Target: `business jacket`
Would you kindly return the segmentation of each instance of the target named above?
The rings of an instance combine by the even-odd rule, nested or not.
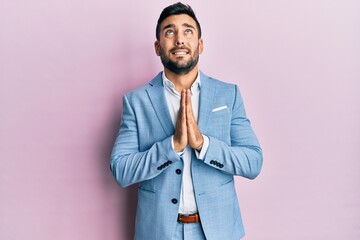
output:
[[[180,156],[172,149],[172,136],[175,130],[168,110],[161,72],[155,78],[146,85],[125,95],[123,99],[123,113],[121,126],[114,146],[111,158],[111,170],[117,182],[123,187],[139,182],[138,195],[138,202],[135,227],[135,239],[142,240],[164,240],[171,239],[176,227],[182,178],[183,163]],[[259,174],[262,164],[262,150],[246,116],[243,101],[237,86],[213,79],[200,72],[201,81],[198,126],[202,134],[209,136],[209,147],[203,160],[198,160],[193,152],[192,156],[191,169],[196,201],[204,233],[208,240],[238,240],[244,235],[244,231],[239,207],[235,190],[233,176],[237,175],[252,179]]]

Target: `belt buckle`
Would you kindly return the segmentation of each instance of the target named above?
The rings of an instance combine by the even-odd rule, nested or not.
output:
[[[182,216],[184,216],[184,214],[178,214],[178,220],[177,218],[178,223],[184,224],[182,221]]]

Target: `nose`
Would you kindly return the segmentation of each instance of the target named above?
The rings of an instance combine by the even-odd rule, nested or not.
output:
[[[176,43],[177,47],[178,46],[184,45],[184,42],[180,40],[177,40]]]
[[[177,34],[176,43],[177,46],[184,45],[184,41],[181,35],[179,34]]]

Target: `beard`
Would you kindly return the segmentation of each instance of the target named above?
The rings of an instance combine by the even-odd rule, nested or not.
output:
[[[193,55],[190,54],[193,52],[188,49],[190,55],[190,59],[185,62],[181,61],[182,60],[176,61],[172,61],[165,53],[161,48],[160,51],[160,56],[163,66],[176,74],[180,75],[184,75],[190,72],[197,64],[199,59],[199,55],[198,48],[194,51]]]

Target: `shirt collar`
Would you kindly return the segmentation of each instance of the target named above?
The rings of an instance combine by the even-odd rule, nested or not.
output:
[[[178,95],[180,95],[175,89],[175,87],[173,83],[166,77],[165,72],[164,71],[162,74],[163,85],[165,88],[167,90]],[[200,71],[199,70],[197,76],[190,89],[190,90],[192,94],[197,91],[200,91],[201,85],[200,75]]]

